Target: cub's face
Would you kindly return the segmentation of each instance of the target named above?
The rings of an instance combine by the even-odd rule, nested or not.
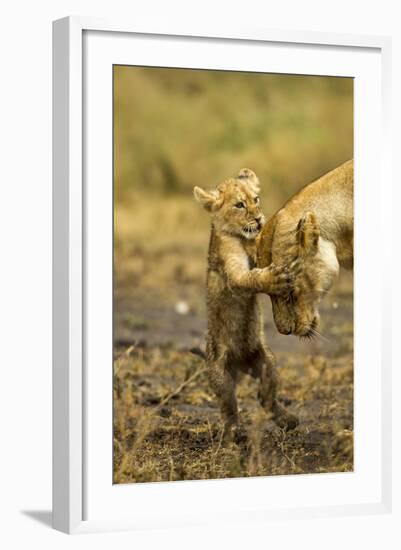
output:
[[[206,191],[198,187],[194,187],[194,194],[197,201],[208,211],[212,214],[213,225],[218,232],[223,232],[251,240],[257,236],[265,223],[265,219],[260,207],[259,190],[259,180],[253,172],[247,169],[242,169],[237,178],[232,178],[227,180],[222,183],[213,191]]]

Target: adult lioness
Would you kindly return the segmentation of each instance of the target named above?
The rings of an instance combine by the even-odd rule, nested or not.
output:
[[[285,264],[289,265],[296,258],[300,259],[301,269],[296,278],[293,292],[285,297],[271,296],[274,318],[277,329],[283,334],[295,334],[302,337],[312,337],[319,322],[318,304],[323,294],[328,291],[338,274],[340,265],[348,269],[353,268],[353,161],[350,160],[302,189],[290,199],[266,224],[261,233],[258,244],[258,267],[266,267],[272,262],[279,265]]]

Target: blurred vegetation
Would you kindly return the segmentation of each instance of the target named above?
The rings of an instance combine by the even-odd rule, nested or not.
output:
[[[353,156],[353,79],[347,78],[283,75],[254,73],[116,66],[114,70],[114,120],[115,200],[122,203],[135,191],[167,194],[190,193],[194,185],[212,187],[244,166],[251,168],[258,174],[265,189],[269,191],[269,202],[275,210],[298,188]]]

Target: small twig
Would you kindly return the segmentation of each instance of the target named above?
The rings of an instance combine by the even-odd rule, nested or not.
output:
[[[172,392],[168,395],[161,401],[157,407],[158,408],[160,408],[166,404],[171,399],[178,394],[190,383],[202,374],[207,370],[206,367],[197,371],[191,376],[183,382]]]
[[[116,362],[120,360],[121,358],[129,356],[136,346],[136,343],[134,343],[125,350],[117,357],[116,357],[114,361]]]
[[[206,420],[208,428],[211,444],[213,447],[213,433],[209,418],[206,418]]]
[[[136,346],[135,342],[134,344],[130,346],[123,352],[114,360],[114,366],[115,374],[117,374],[121,367],[121,360],[130,356],[131,352],[133,351]]]
[[[224,434],[224,427],[222,427],[220,434],[219,440],[216,451],[214,452],[213,457],[213,463],[217,457],[218,454],[221,448]]]
[[[282,440],[278,442],[278,445],[285,459],[287,460],[294,470],[296,469],[296,465],[294,460],[290,458],[284,449],[284,442],[286,434],[285,434],[284,430],[281,430]]]

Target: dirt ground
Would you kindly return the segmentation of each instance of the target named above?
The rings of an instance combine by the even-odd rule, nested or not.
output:
[[[348,471],[353,470],[353,304],[352,275],[344,271],[321,307],[323,338],[309,342],[278,334],[273,322],[269,298],[264,296],[266,339],[277,357],[281,382],[279,395],[282,403],[299,416],[301,424],[294,430],[286,433],[275,426],[258,405],[256,382],[245,375],[237,389],[243,438],[226,446],[221,443],[221,423],[215,398],[208,385],[203,360],[188,351],[193,346],[203,346],[206,321],[204,295],[208,225],[207,216],[198,215],[190,200],[167,199],[151,211],[163,229],[147,239],[150,221],[146,208],[138,209],[135,201],[116,211],[114,314],[114,483],[120,483]],[[181,230],[177,232],[177,219]]]

